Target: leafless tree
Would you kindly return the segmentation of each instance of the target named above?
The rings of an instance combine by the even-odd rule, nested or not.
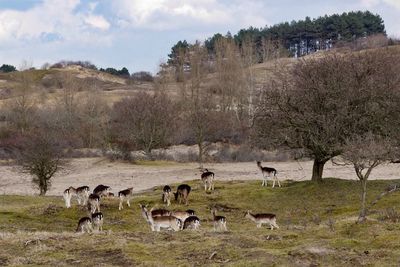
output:
[[[45,195],[51,186],[51,179],[64,163],[61,158],[62,154],[62,148],[57,140],[53,137],[47,134],[45,130],[42,130],[26,136],[23,146],[18,159],[19,164],[22,166],[23,171],[32,175],[32,182],[40,191],[40,195]]]
[[[175,110],[175,105],[165,93],[159,92],[153,95],[142,92],[130,98],[125,98],[120,101],[115,103],[111,112],[111,116],[110,129],[113,143],[117,145],[121,150],[127,152],[131,149],[139,149],[144,151],[151,156],[151,149],[163,147],[167,145],[170,137],[174,130]]]
[[[339,159],[334,161],[336,164],[349,165],[353,166],[361,185],[361,207],[358,222],[362,222],[365,221],[367,213],[366,205],[367,185],[367,181],[373,169],[382,164],[389,162],[394,158],[396,158],[399,154],[398,148],[395,145],[388,137],[375,136],[370,132],[363,136],[358,136],[347,140],[343,148],[344,151]]]
[[[341,55],[337,54],[329,54],[322,57],[302,60],[288,70],[280,70],[265,88],[263,100],[259,108],[258,116],[255,123],[259,140],[266,146],[287,146],[291,148],[302,148],[306,154],[314,159],[312,181],[322,181],[323,167],[328,160],[342,153],[342,147],[348,137],[362,135],[370,131],[374,133],[393,132],[393,125],[399,125],[400,119],[398,115],[400,103],[399,92],[400,81],[398,53],[393,50],[381,50]]]

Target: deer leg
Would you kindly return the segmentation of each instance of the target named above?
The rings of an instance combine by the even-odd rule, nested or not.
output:
[[[276,181],[277,179],[278,185],[280,188],[281,186],[279,179],[275,176]]]
[[[272,188],[276,187],[275,186],[275,179],[273,179],[273,183]]]
[[[121,197],[120,199],[119,206],[119,210],[122,210],[123,209],[123,205]]]
[[[257,228],[261,228],[262,227],[262,223],[258,223],[257,226]]]
[[[130,196],[127,200],[127,206],[130,207]]]

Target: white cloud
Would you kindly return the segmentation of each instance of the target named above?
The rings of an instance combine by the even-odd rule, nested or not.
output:
[[[148,28],[158,30],[187,28],[198,25],[200,26],[209,25],[224,25],[243,24],[257,26],[264,26],[266,22],[261,12],[259,1],[253,1],[244,3],[233,1],[228,4],[224,4],[220,1],[216,0],[149,0],[145,1],[141,0],[120,0],[113,2],[114,9],[119,19],[121,26],[131,26],[137,28]]]
[[[381,4],[386,4],[390,6],[395,8],[400,9],[400,0],[361,0],[361,4],[366,7],[369,8],[380,5]]]
[[[95,28],[97,28],[103,30],[107,30],[110,28],[110,24],[103,16],[95,15],[88,15],[84,20],[87,24]]]
[[[93,14],[93,10],[96,6],[91,4],[89,12],[77,12],[76,9],[80,3],[80,0],[44,0],[28,10],[21,11],[13,10],[0,10],[0,41],[5,42],[16,42],[27,43],[27,41],[43,41],[43,36],[58,36],[55,38],[45,40],[61,41],[73,41],[92,42],[95,34],[91,29],[107,30],[110,26],[109,22],[104,17]]]

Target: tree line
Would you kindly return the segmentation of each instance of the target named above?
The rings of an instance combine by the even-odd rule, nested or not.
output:
[[[254,58],[259,63],[269,59],[272,53],[279,53],[283,55],[301,56],[321,50],[326,50],[331,49],[336,43],[353,41],[358,38],[379,34],[385,35],[385,28],[383,20],[378,14],[373,14],[368,11],[358,11],[339,14],[327,15],[312,19],[308,16],[303,20],[287,22],[261,28],[250,27],[246,29],[242,29],[233,35],[229,32],[225,35],[217,33],[205,40],[204,43],[207,49],[208,53],[212,56],[216,54],[216,42],[222,38],[233,39],[237,46],[246,45],[249,41],[254,44]],[[190,44],[185,40],[179,41],[171,48],[168,63],[176,63],[178,50],[187,49]]]

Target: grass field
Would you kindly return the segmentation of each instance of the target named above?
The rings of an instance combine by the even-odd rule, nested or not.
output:
[[[64,208],[62,197],[0,196],[0,265],[31,265],[132,266],[136,265],[165,266],[201,266],[205,265],[258,266],[355,266],[362,265],[391,266],[400,264],[400,224],[394,221],[398,218],[397,212],[400,208],[400,192],[396,192],[383,198],[371,211],[368,222],[361,224],[355,224],[359,207],[359,185],[357,181],[333,179],[325,179],[323,184],[307,182],[285,182],[282,188],[262,188],[259,181],[237,182],[220,182],[216,184],[216,190],[210,194],[205,194],[198,181],[189,183],[194,189],[190,196],[189,207],[177,205],[173,202],[172,209],[181,210],[189,208],[196,210],[201,220],[201,230],[197,232],[189,231],[153,233],[140,215],[139,203],[161,206],[161,186],[150,192],[134,197],[131,208],[125,207],[123,211],[118,211],[118,200],[108,199],[101,204],[105,219],[103,233],[83,234],[74,233],[78,219],[86,215],[86,209],[75,205],[70,209]],[[260,229],[256,228],[254,223],[243,217],[247,209],[257,212],[275,212],[280,229],[272,231],[266,227]],[[221,214],[227,217],[229,231],[222,233],[214,232],[212,226],[210,208],[215,205]],[[389,185],[400,181],[389,180],[369,181],[369,203]]]

